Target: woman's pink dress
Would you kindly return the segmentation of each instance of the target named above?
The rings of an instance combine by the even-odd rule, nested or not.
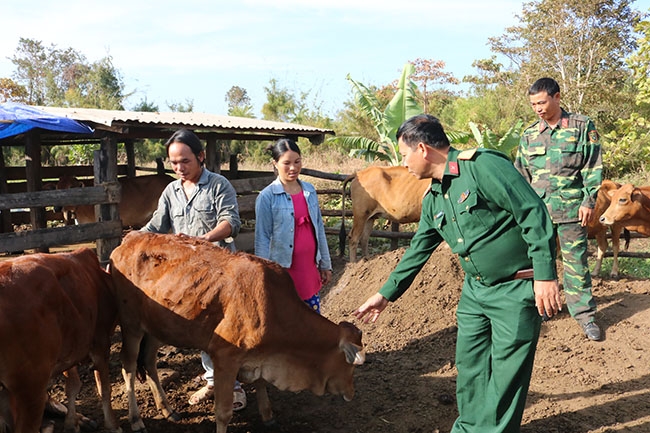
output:
[[[295,222],[294,233],[294,247],[291,266],[288,271],[292,278],[298,294],[304,300],[309,299],[319,292],[322,286],[319,269],[318,271],[316,264],[316,240],[312,223],[311,224],[306,200],[302,192],[291,196],[294,208],[294,218]]]

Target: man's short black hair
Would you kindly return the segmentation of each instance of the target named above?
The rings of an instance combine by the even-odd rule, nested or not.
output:
[[[533,83],[528,92],[529,95],[534,95],[544,91],[550,96],[552,96],[561,91],[558,83],[552,78],[545,77],[539,79]]]

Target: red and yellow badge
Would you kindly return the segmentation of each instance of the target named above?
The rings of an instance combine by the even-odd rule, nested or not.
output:
[[[591,130],[588,135],[590,143],[594,144],[599,142],[599,135],[597,131],[595,130]]]

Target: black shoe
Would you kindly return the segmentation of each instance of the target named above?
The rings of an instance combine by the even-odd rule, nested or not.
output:
[[[592,341],[600,341],[601,339],[601,331],[598,325],[594,322],[591,322],[584,325],[583,326],[583,330],[587,338]]]

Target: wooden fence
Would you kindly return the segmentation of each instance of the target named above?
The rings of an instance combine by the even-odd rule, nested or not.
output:
[[[0,194],[0,212],[19,210],[10,214],[14,224],[29,221],[31,212],[23,209],[43,209],[58,206],[117,204],[120,199],[119,183],[115,182],[79,189],[24,192],[25,186],[18,183],[10,183],[8,194]],[[28,249],[46,249],[53,246],[74,244],[93,241],[97,239],[119,237],[123,231],[119,220],[117,221],[106,221],[89,224],[15,232],[0,233],[0,252],[16,252]],[[254,220],[254,209],[257,193],[276,178],[272,172],[237,172],[238,179],[229,179],[238,194],[240,215],[243,220]],[[343,196],[342,184],[349,175],[323,172],[304,168],[302,174],[316,179],[331,181],[331,187],[316,189],[319,196]],[[87,167],[43,167],[43,178],[54,178],[67,174],[81,177],[91,175],[93,166]],[[399,232],[399,224],[392,224],[392,231],[376,230],[371,231],[371,237],[390,239],[392,248],[396,248],[398,239],[411,239],[414,232]],[[346,228],[347,233],[352,217],[352,211],[347,205],[345,210],[324,207],[321,211],[324,217],[341,219],[344,212],[347,223]],[[336,227],[325,227],[326,234],[339,237],[339,254],[344,255],[346,239],[341,236],[341,223]],[[621,251],[619,257],[650,258],[650,253],[634,253]],[[45,217],[49,220],[62,219],[62,214],[48,210]],[[242,243],[245,236],[251,237],[253,229],[245,227],[242,231]],[[156,168],[137,168],[138,171],[162,171],[160,166]],[[118,166],[118,174],[126,174],[125,167]],[[249,239],[246,250],[252,249],[252,241]],[[7,171],[8,178],[12,179],[13,172]],[[645,237],[636,233],[632,233],[632,237]],[[223,172],[226,177],[232,176],[227,172]],[[607,252],[606,257],[611,257],[611,252]]]

